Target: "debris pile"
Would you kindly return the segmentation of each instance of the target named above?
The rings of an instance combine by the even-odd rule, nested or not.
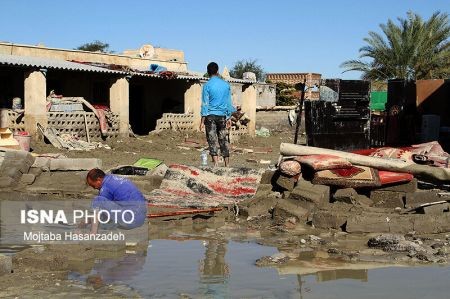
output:
[[[450,178],[450,170],[447,163],[449,156],[436,141],[404,148],[383,148],[357,151],[352,153],[326,149],[282,143],[280,147],[281,154],[277,171],[268,171],[264,175],[255,198],[241,206],[241,214],[250,218],[268,214],[276,221],[289,219],[294,216],[297,221],[310,224],[317,228],[341,230],[350,233],[441,233],[450,231],[450,215],[449,211],[450,193],[446,192]]]
[[[40,195],[50,195],[76,197],[89,195],[91,192],[85,182],[85,174],[81,173],[92,168],[101,168],[103,162],[99,159],[93,158],[67,158],[63,155],[57,154],[45,154],[41,155],[33,154],[25,151],[0,148],[0,170],[1,172],[0,185],[1,192],[10,191]],[[11,195],[11,199],[20,199],[20,196]]]

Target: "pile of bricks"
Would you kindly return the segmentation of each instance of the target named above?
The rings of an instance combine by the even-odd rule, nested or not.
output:
[[[34,181],[34,175],[28,173],[35,160],[35,158],[29,153],[24,151],[8,150],[0,150],[0,188],[10,187],[15,185],[20,182],[27,181]]]
[[[94,158],[67,158],[63,156],[55,155],[37,156],[35,157],[28,152],[24,151],[0,148],[0,189],[2,192],[9,191],[18,191],[33,194],[56,195],[61,196],[67,194],[71,196],[79,195],[87,191],[87,186],[85,183],[85,171],[95,167],[102,168],[102,160]]]

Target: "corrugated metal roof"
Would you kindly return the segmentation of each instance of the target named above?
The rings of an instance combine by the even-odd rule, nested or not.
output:
[[[18,66],[64,70],[77,71],[104,73],[128,75],[128,72],[112,70],[107,68],[100,67],[87,64],[47,58],[27,56],[10,55],[0,54],[0,65]],[[187,75],[177,74],[175,79],[186,80],[194,80],[207,81],[208,78],[196,75]],[[260,83],[255,81],[231,78],[226,81],[233,83],[249,84]],[[139,72],[131,72],[132,75],[147,77],[160,78],[161,76],[155,72],[154,74]]]
[[[201,76],[189,75],[183,75],[177,74],[176,78],[174,79],[187,80],[194,80],[207,81],[209,78]],[[252,84],[256,83],[260,83],[262,82],[258,82],[249,80],[247,80],[231,78],[230,79],[226,79],[228,82],[233,83]],[[160,75],[156,73],[152,74],[148,73],[134,72],[133,75],[148,77],[158,78],[161,76]]]
[[[121,74],[127,74],[126,72],[111,70],[104,68],[93,66],[86,64],[54,59],[48,58],[26,56],[10,55],[0,54],[0,65],[19,66],[54,69],[63,70],[79,71],[92,72],[104,73]]]

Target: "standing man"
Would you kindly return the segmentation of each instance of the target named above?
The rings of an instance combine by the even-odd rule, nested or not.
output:
[[[224,158],[225,166],[229,166],[229,153],[227,137],[227,130],[231,125],[230,116],[236,109],[232,106],[230,84],[219,77],[218,72],[219,68],[217,63],[212,62],[207,65],[207,72],[210,78],[208,82],[203,86],[202,97],[200,132],[205,126],[206,130],[206,137],[208,142],[210,154],[214,162],[214,166],[218,166],[218,151],[217,142],[219,145],[221,154]]]

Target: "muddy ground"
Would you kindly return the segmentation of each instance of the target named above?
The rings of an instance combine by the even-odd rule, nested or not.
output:
[[[294,215],[278,211],[274,213],[270,203],[284,198],[288,194],[271,190],[266,192],[268,206],[263,208],[257,216],[244,215],[245,205],[238,207],[227,207],[221,212],[200,217],[178,216],[151,219],[149,227],[149,239],[201,240],[210,239],[219,239],[256,242],[264,245],[276,247],[280,253],[273,256],[262,257],[254,262],[259,267],[276,267],[281,271],[300,271],[300,274],[313,273],[322,270],[344,268],[354,269],[359,267],[368,268],[383,267],[389,265],[421,265],[430,263],[447,264],[447,252],[450,248],[450,236],[445,234],[419,234],[412,232],[405,234],[384,234],[381,238],[379,233],[347,233],[338,228],[322,229],[314,227],[308,219],[304,221]],[[70,270],[87,273],[95,260],[104,255],[122,255],[127,249],[123,247],[103,250],[87,246],[65,246],[37,246],[26,249],[13,256],[13,273],[0,276],[0,297],[13,297],[30,298],[51,296],[68,297],[140,297],[134,291],[122,285],[104,283],[99,277],[89,277],[83,282],[68,279]],[[90,152],[62,151],[38,141],[33,141],[32,148],[35,153],[61,153],[69,157],[94,157],[102,159],[104,169],[108,169],[121,165],[130,165],[142,157],[161,159],[168,165],[175,163],[199,165],[201,147],[207,143],[202,133],[190,133],[164,132],[143,137],[122,139],[105,141],[112,149],[98,149]],[[281,142],[293,142],[293,132],[278,132],[269,137],[243,137],[232,145],[231,166],[241,167],[262,168],[266,169],[277,162],[279,154],[279,146]],[[342,210],[348,209],[349,205],[342,203]],[[194,141],[201,145],[193,148]]]
[[[59,150],[48,144],[38,141],[33,141],[31,145],[32,151],[38,153],[62,153],[68,157],[84,157],[88,158],[95,157],[103,160],[103,168],[108,169],[120,165],[131,165],[142,157],[158,159],[164,161],[167,165],[178,163],[189,165],[200,165],[200,159],[201,149],[192,147],[194,142],[198,142],[199,147],[206,148],[207,145],[204,133],[190,132],[183,133],[171,131],[160,132],[146,136],[141,136],[134,138],[107,139],[101,143],[109,145],[111,149],[100,148],[89,152]],[[260,164],[261,160],[271,161],[272,164],[277,162],[279,155],[279,146],[281,142],[293,142],[293,132],[277,132],[268,137],[250,137],[246,136],[240,137],[238,141],[233,142],[231,146],[231,166],[244,167],[262,167],[266,168],[269,164]],[[242,153],[248,149],[253,150],[253,153]],[[305,138],[300,138],[301,142]]]

